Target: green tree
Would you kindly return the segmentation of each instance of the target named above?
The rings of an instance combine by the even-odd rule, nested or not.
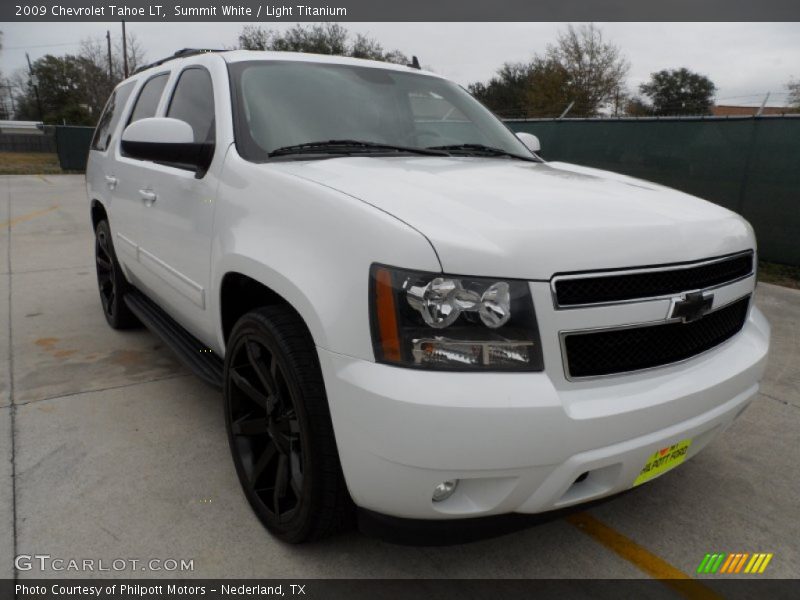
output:
[[[107,77],[105,73],[85,57],[70,55],[59,57],[47,55],[32,63],[32,77],[25,79],[21,76],[23,92],[16,98],[17,117],[24,120],[39,120],[39,110],[34,89],[34,80],[38,88],[42,109],[42,120],[46,123],[82,125],[94,125],[107,98],[105,90],[94,86],[92,82]]]
[[[529,63],[506,63],[487,84],[479,83],[471,84],[468,88],[471,94],[500,116],[509,118],[516,117],[528,118],[537,117],[558,117],[570,101],[568,94],[567,73],[557,62],[543,58],[536,58]]]
[[[525,63],[505,63],[488,83],[477,82],[468,86],[469,92],[498,115],[511,117],[530,116],[528,95],[531,87],[532,65]]]
[[[649,98],[652,108],[652,114],[660,116],[671,115],[700,115],[709,114],[716,89],[715,84],[706,76],[682,68],[670,70],[665,69],[652,74],[649,82],[639,85],[640,92]]]
[[[283,32],[250,25],[244,26],[238,37],[238,45],[240,49],[302,52],[355,57],[404,64],[409,62],[408,57],[399,50],[385,51],[383,47],[377,40],[362,34],[351,35],[345,27],[335,23],[326,23],[313,25],[296,25]]]
[[[37,83],[42,107],[42,121],[52,124],[95,125],[112,90],[123,78],[122,43],[116,43],[112,49],[112,68],[109,74],[108,55],[106,40],[101,38],[89,38],[82,41],[79,54],[59,56],[48,55],[35,61],[32,65],[33,78],[26,70],[16,73],[16,88],[23,91],[15,97],[18,118],[36,120],[40,118],[33,82]],[[144,52],[134,36],[129,34],[127,48],[129,69],[131,73],[144,62]]]
[[[624,106],[624,114],[628,116],[649,116],[653,114],[653,110],[641,97],[633,97],[628,99]]]
[[[562,65],[550,59],[537,58],[532,62],[529,77],[529,86],[526,93],[528,116],[535,117],[558,117],[569,104],[571,100],[569,92],[569,75]]]

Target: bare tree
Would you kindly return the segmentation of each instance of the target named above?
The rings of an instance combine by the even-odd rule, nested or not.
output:
[[[106,38],[85,38],[81,43],[79,55],[87,59],[108,73],[108,52]],[[135,34],[127,33],[127,48],[129,72],[132,73],[146,62],[146,56]],[[112,89],[123,77],[123,65],[122,44],[120,39],[112,45]]]
[[[800,80],[792,80],[786,85],[789,92],[788,103],[794,108],[800,108]]]
[[[266,30],[261,27],[253,25],[245,25],[239,34],[238,39],[239,49],[263,51],[270,47],[272,32],[271,30]]]
[[[567,84],[568,94],[574,103],[572,114],[578,116],[595,116],[603,106],[614,103],[619,90],[624,89],[624,81],[628,73],[630,65],[616,45],[605,41],[601,30],[593,24],[576,27],[569,25],[566,31],[559,34],[556,44],[548,46],[547,57],[561,66],[567,74]]]
[[[7,97],[5,92],[7,91],[10,98],[11,90],[9,82],[4,80],[2,72],[0,70],[0,119],[7,119],[11,117],[11,107],[7,105]],[[3,32],[0,30],[0,52],[3,46],[2,42]]]
[[[134,33],[127,33],[127,49],[129,74],[131,74],[146,63],[146,54],[141,44]],[[122,41],[120,40],[114,43],[113,57],[115,76],[121,80],[124,71],[123,58]]]
[[[409,62],[408,57],[399,50],[385,51],[383,47],[377,40],[360,33],[351,38],[350,32],[344,27],[335,23],[312,25],[296,25],[285,32],[281,32],[252,25],[246,25],[241,31],[238,37],[239,48],[253,50],[289,51],[348,56],[404,64]]]

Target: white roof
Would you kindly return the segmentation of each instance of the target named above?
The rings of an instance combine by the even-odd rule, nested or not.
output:
[[[380,61],[355,58],[340,56],[293,52],[265,51],[239,50],[220,52],[221,57],[228,63],[259,60],[270,61],[291,61],[349,65],[376,68],[406,72],[422,73],[428,75],[442,77],[430,71],[414,69],[405,65]]]

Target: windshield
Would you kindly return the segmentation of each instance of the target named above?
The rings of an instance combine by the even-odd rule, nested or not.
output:
[[[254,61],[230,64],[233,86],[237,149],[244,158],[255,161],[265,161],[271,152],[287,147],[331,140],[351,140],[411,148],[473,145],[495,148],[507,153],[531,158],[531,154],[509,129],[489,111],[456,84],[425,74],[359,66],[292,61]]]

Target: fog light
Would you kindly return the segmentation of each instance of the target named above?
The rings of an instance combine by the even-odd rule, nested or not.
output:
[[[432,497],[433,502],[441,502],[452,496],[456,489],[459,481],[457,480],[447,480],[437,485],[434,489]]]

